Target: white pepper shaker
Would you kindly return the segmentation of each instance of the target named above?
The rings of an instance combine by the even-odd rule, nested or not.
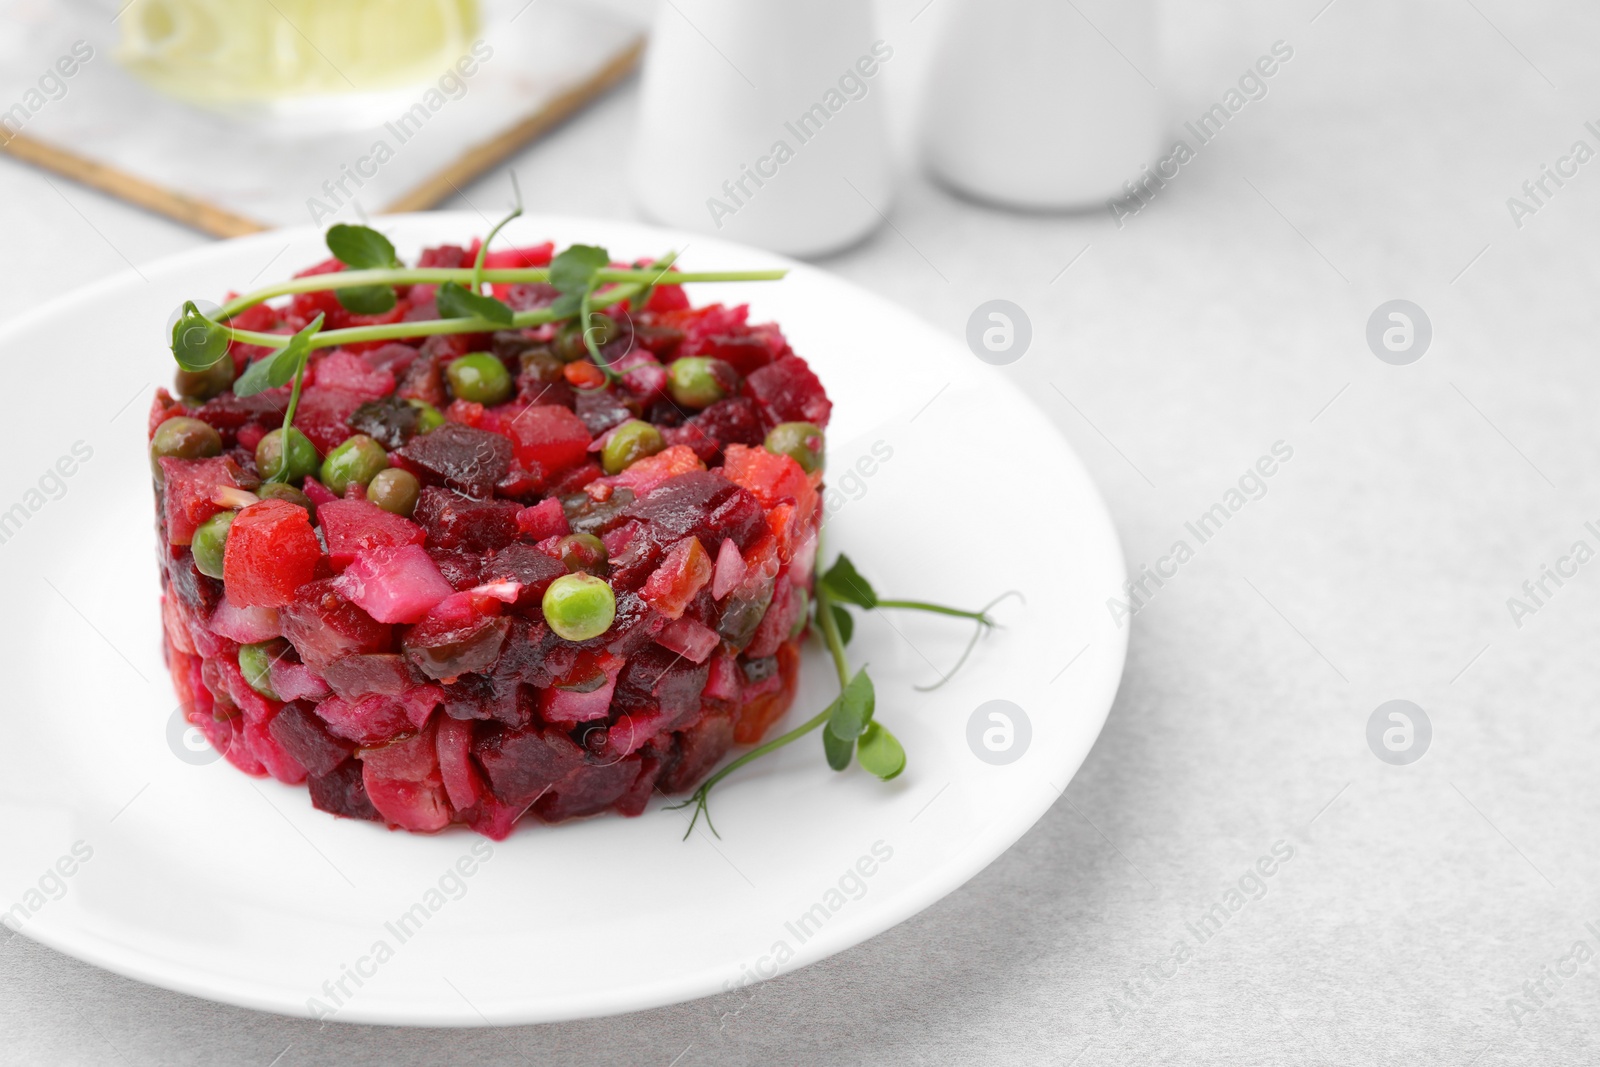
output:
[[[891,197],[891,174],[883,114],[882,66],[893,60],[893,47],[874,38],[870,6],[858,0],[672,0],[660,4],[642,80],[639,122],[632,164],[632,188],[643,211],[658,222],[800,256],[820,255],[857,242],[880,223]]]
[[[949,14],[925,92],[920,139],[926,166],[942,182],[970,196],[1026,209],[1069,209],[1099,206],[1107,199],[1124,195],[1123,182],[1140,178],[1140,167],[1158,156],[1165,107],[1158,87],[1154,0],[953,0],[960,6]]]

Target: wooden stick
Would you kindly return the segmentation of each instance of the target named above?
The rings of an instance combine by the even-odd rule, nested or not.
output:
[[[394,214],[431,208],[459,191],[458,186],[470,183],[487,170],[507,158],[526,143],[557,125],[631,73],[643,51],[644,42],[641,38],[616,55],[592,76],[557,95],[542,109],[494,138],[468,149],[456,160],[419,185],[382,208],[381,213]]]
[[[21,159],[218,237],[234,237],[269,229],[266,224],[225,210],[184,194],[172,191],[117,169],[33,138],[18,134],[0,143],[0,148]]]

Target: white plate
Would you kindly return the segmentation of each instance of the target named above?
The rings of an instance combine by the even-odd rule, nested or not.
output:
[[[0,904],[29,937],[115,972],[193,995],[283,1014],[313,1014],[315,997],[346,1021],[434,1026],[527,1023],[616,1013],[682,1001],[807,965],[892,927],[962,885],[1026,832],[1066,787],[1098,734],[1119,683],[1128,632],[1113,625],[1104,604],[1125,579],[1112,521],[1081,465],[1042,415],[996,370],[904,311],[822,272],[763,252],[631,224],[537,217],[517,220],[507,240],[604,243],[618,259],[682,249],[685,269],[792,267],[787,282],[697,287],[694,300],[749,301],[754,321],[776,320],[825,382],[835,404],[829,444],[829,551],[846,550],[883,593],[976,607],[1008,588],[1027,596],[1000,609],[1005,628],[984,641],[954,682],[930,694],[912,690],[954,661],[969,634],[964,624],[906,612],[862,617],[849,653],[876,678],[879,715],[908,749],[908,770],[895,782],[827,770],[819,742],[809,737],[727,780],[711,800],[720,840],[656,805],[638,819],[606,816],[553,827],[528,825],[494,846],[465,830],[418,837],[313,811],[305,790],[247,777],[222,760],[199,765],[172,727],[176,701],[162,666],[145,426],[152,388],[173,374],[162,327],[179,302],[263,285],[324,257],[319,233],[307,227],[214,244],[65,297],[0,332],[0,356],[13,379],[0,508],[38,506],[0,547],[0,594],[8,610],[0,653],[11,696],[0,707]],[[1032,736],[1020,758],[1003,766],[981,761],[969,744],[969,718],[991,699],[1024,708]],[[466,241],[486,228],[475,214],[430,214],[380,219],[406,258],[428,244]],[[832,699],[826,655],[811,648],[790,726]]]

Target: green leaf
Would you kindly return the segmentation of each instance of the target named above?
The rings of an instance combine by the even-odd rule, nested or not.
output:
[[[476,317],[509,327],[513,324],[513,311],[509,306],[494,297],[472,292],[454,282],[446,282],[436,291],[436,303],[440,316],[447,319]]]
[[[839,740],[853,740],[861,735],[871,721],[875,707],[875,690],[866,669],[862,667],[850,680],[833,706],[825,730]]]
[[[885,781],[893,779],[903,771],[906,761],[904,749],[890,731],[877,722],[869,724],[857,743],[857,758],[863,768]]]
[[[842,740],[833,735],[829,730],[823,729],[821,733],[827,761],[830,767],[836,771],[843,771],[849,767],[855,745],[854,740]]]
[[[844,607],[834,603],[830,607],[843,645],[848,645],[853,635],[853,617]]]
[[[578,315],[581,310],[584,293],[570,293],[561,295],[549,305],[548,311],[557,319]]]
[[[211,367],[227,355],[230,338],[226,328],[205,317],[193,301],[184,303],[182,311],[173,328],[171,349],[178,364],[187,371],[199,371]]]
[[[550,266],[550,284],[563,294],[581,295],[595,288],[595,274],[609,266],[610,256],[606,249],[585,245],[573,245],[554,257]]]
[[[302,367],[310,351],[310,340],[322,327],[324,316],[319,314],[315,320],[293,336],[287,344],[275,353],[252,363],[233,385],[235,396],[246,397],[271,389],[283,386],[293,379]]]
[[[868,581],[861,576],[847,556],[840,554],[823,577],[823,582],[833,599],[856,605],[869,610],[878,606],[878,596]]]
[[[381,315],[393,309],[398,299],[392,286],[384,285],[373,285],[346,288],[335,290],[335,294],[342,307],[356,314],[371,315]]]
[[[326,244],[332,254],[341,262],[354,269],[386,269],[400,266],[394,247],[384,235],[369,227],[339,223],[329,228],[326,237]]]

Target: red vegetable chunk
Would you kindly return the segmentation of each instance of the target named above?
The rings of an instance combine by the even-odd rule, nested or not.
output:
[[[541,469],[549,473],[555,473],[583,462],[592,436],[589,427],[569,408],[553,405],[533,405],[510,421],[504,429],[514,444],[517,458],[525,467]]]
[[[297,589],[314,579],[322,551],[305,509],[283,500],[265,498],[238,511],[227,538],[224,565],[224,582],[231,602],[241,607],[279,607],[292,603]]]
[[[335,589],[380,623],[411,623],[419,621],[428,611],[454,591],[427,553],[418,545],[409,544],[396,547],[379,546],[363,550],[333,583]]]
[[[351,563],[359,553],[373,548],[423,544],[426,536],[424,530],[412,521],[384,510],[371,502],[362,499],[336,500],[318,506],[317,519],[328,545],[330,561],[335,571],[341,571]]]
[[[378,622],[338,593],[331,579],[322,579],[299,586],[292,601],[284,606],[280,613],[283,635],[290,640],[304,663],[314,671],[323,672],[333,662],[350,654],[388,652],[393,647],[393,636],[390,628]]]
[[[214,498],[219,488],[238,488],[239,467],[231,458],[223,457],[195,460],[186,460],[167,457],[160,460],[164,480],[163,507],[169,544],[189,545],[196,528],[224,508]]]

